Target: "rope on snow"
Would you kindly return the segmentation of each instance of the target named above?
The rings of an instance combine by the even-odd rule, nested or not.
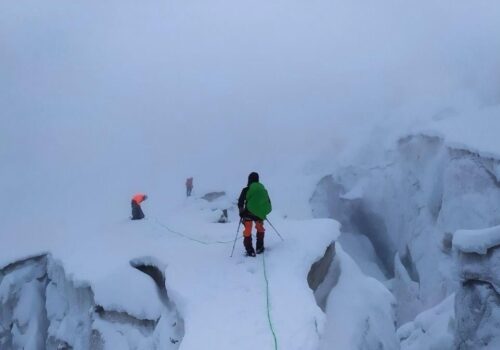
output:
[[[200,244],[208,245],[217,244],[226,244],[234,242],[232,241],[234,240],[224,241],[217,240],[213,241],[206,241],[200,240],[191,236],[174,230],[162,223],[156,218],[155,217],[155,222],[160,226],[170,232],[186,239],[196,242]]]
[[[263,268],[264,278],[266,286],[266,300],[267,316],[270,329],[273,337],[274,343],[274,349],[277,350],[278,348],[278,342],[273,323],[271,317],[270,307],[269,284],[265,260],[265,255],[263,252],[262,256]]]
[[[278,350],[278,341],[272,320],[271,315],[270,299],[269,286],[269,282],[265,260],[265,254],[262,254],[263,273],[266,289],[266,308],[267,316],[269,327],[273,337],[274,345],[274,349]],[[200,240],[193,237],[177,231],[173,230],[166,225],[162,223],[155,217],[155,222],[160,226],[170,232],[186,239],[196,242],[200,244],[208,245],[217,244],[225,244],[232,243],[234,240],[224,241],[220,241],[218,240],[209,242]]]

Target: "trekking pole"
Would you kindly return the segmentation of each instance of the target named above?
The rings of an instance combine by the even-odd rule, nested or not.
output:
[[[284,240],[283,238],[278,231],[267,218],[266,220],[276,233],[283,242]]]
[[[235,246],[237,239],[239,231],[242,221],[241,217],[240,219],[236,233],[235,239],[233,244],[232,251],[230,257],[232,257],[234,252]]]

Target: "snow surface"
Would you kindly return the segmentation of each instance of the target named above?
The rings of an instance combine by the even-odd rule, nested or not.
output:
[[[432,121],[427,128],[422,127],[414,133],[420,133],[431,136],[438,136],[444,139],[447,145],[452,148],[467,150],[485,157],[500,159],[500,145],[498,141],[498,130],[500,130],[500,104],[485,106],[460,113],[456,111],[448,118]]]
[[[453,246],[460,251],[465,253],[469,253],[486,254],[489,249],[500,245],[500,226],[493,227],[479,230],[457,230],[453,236]]]
[[[47,251],[63,267],[67,278],[76,286],[89,287],[94,294],[95,302],[109,312],[125,313],[142,320],[156,320],[162,318],[162,307],[155,284],[150,277],[133,268],[130,263],[141,263],[158,266],[165,273],[167,294],[184,321],[185,333],[180,349],[216,348],[221,349],[239,349],[272,348],[273,341],[266,316],[266,289],[263,272],[263,255],[253,258],[243,256],[242,240],[238,240],[233,259],[229,257],[237,227],[233,211],[232,224],[215,224],[207,213],[214,209],[203,200],[189,199],[176,211],[162,217],[148,218],[142,221],[120,220],[95,232],[87,232],[80,236],[67,236],[62,240],[39,236],[32,237],[28,246],[19,236],[0,248],[3,264],[11,262],[14,256],[28,256]],[[339,225],[328,219],[299,221],[278,219],[271,216],[270,219],[286,240],[282,242],[271,228],[267,226],[266,241],[266,263],[269,286],[270,313],[281,349],[316,349],[325,316],[318,306],[307,283],[307,275],[313,263],[323,256],[326,247],[339,236]],[[106,348],[123,348],[125,343],[137,343],[138,330],[133,327],[96,319],[93,327],[101,332],[108,343]],[[48,296],[49,314],[67,321],[65,308],[61,309],[63,300],[59,290],[52,288]],[[79,335],[69,322],[68,327],[57,326],[57,339],[67,339],[68,344],[76,344],[72,339]],[[145,349],[154,347],[150,342],[139,345]],[[5,277],[2,285],[8,282]]]
[[[397,331],[398,336],[401,342],[401,350],[455,350],[454,343],[455,322],[454,315],[455,296],[451,295],[435,307],[425,311],[418,315],[415,320],[400,327]]]

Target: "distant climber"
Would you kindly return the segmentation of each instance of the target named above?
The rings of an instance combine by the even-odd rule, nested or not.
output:
[[[131,219],[134,220],[140,220],[144,218],[145,216],[140,205],[140,204],[148,198],[147,195],[141,193],[137,193],[139,194],[134,195],[131,202],[132,211],[132,215]]]
[[[228,211],[227,209],[223,209],[220,217],[218,220],[218,223],[227,223],[229,219],[228,218]]]
[[[264,240],[265,230],[263,222],[272,209],[271,201],[267,191],[263,185],[259,181],[259,174],[253,171],[248,177],[248,183],[247,187],[243,188],[238,201],[238,205],[240,217],[244,226],[243,234],[244,238],[243,242],[248,256],[256,257],[256,253],[260,254],[264,252]],[[252,234],[251,236],[253,222],[255,222],[256,232],[257,230],[256,250],[254,250],[252,242]]]
[[[193,187],[193,177],[190,177],[186,179],[186,184],[185,182],[186,190],[186,194],[188,198],[189,196],[190,198]]]

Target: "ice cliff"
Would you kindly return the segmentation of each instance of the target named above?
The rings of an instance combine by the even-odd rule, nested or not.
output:
[[[496,349],[500,348],[500,288],[500,225],[491,228],[480,230],[460,230],[455,233],[453,239],[453,246],[456,252],[456,258],[460,280],[460,286],[456,298],[455,306],[457,326],[455,341],[456,348],[461,350],[472,349]]]
[[[383,282],[395,297],[396,321],[399,326],[406,325],[399,333],[403,348],[417,348],[433,342],[408,342],[408,337],[418,337],[414,330],[423,329],[416,324],[412,326],[406,322],[416,322],[416,316],[427,310],[436,317],[426,323],[438,329],[444,329],[448,335],[437,340],[441,350],[450,345],[454,336],[460,348],[469,349],[493,342],[491,330],[498,326],[498,267],[497,248],[490,248],[498,243],[498,236],[490,231],[473,233],[482,235],[481,242],[472,249],[460,232],[453,238],[454,231],[490,227],[500,224],[500,160],[490,154],[483,154],[465,146],[449,142],[438,135],[419,133],[399,139],[395,148],[385,153],[383,158],[361,166],[352,165],[340,167],[320,180],[310,200],[314,217],[332,217],[342,224],[342,233],[339,242],[360,267],[364,274],[374,277]],[[446,312],[433,309],[456,291],[455,309],[446,308]],[[452,241],[460,251],[458,260],[454,258]],[[474,319],[468,313],[479,310]],[[443,325],[434,325],[440,318]],[[427,319],[431,316],[418,316]]]
[[[96,302],[93,290],[90,285],[73,281],[71,277],[66,274],[62,265],[49,254],[45,254],[16,261],[0,269],[0,348],[5,349],[109,349],[116,348],[153,349],[177,349],[183,335],[183,326],[173,306],[158,300],[158,308],[155,312],[138,315],[133,311]],[[138,268],[147,266],[138,264]]]

